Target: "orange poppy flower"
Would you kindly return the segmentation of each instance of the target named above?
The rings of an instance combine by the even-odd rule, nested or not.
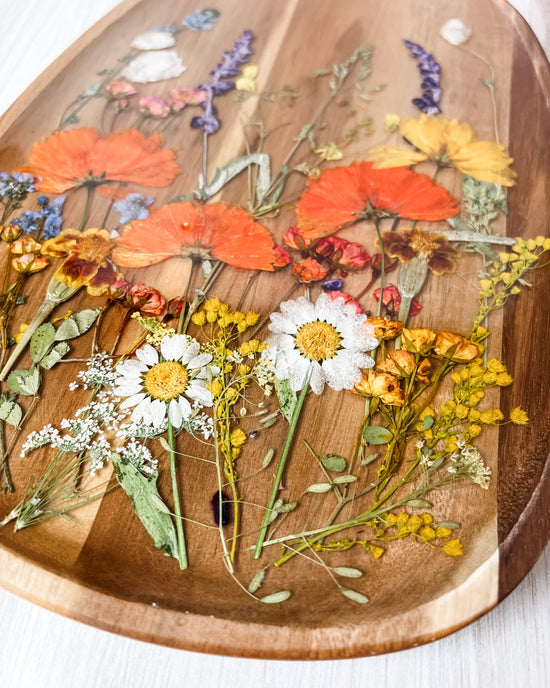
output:
[[[404,168],[374,169],[371,162],[358,162],[348,166],[328,169],[324,171],[318,179],[311,182],[306,192],[301,196],[296,209],[298,227],[307,239],[332,233],[359,220],[375,220],[387,217],[399,217],[414,220],[437,221],[456,215],[458,201],[429,177]]]
[[[114,254],[116,264],[126,267],[143,267],[155,264],[174,256],[219,260],[235,267],[273,271],[278,259],[276,247],[268,230],[260,224],[251,219],[243,209],[220,203],[206,205],[195,202],[179,202],[163,206],[154,211],[144,220],[131,222],[131,228],[122,234]]]
[[[25,169],[42,178],[39,186],[40,191],[48,193],[61,193],[78,186],[96,186],[110,182],[122,181],[146,186],[159,187],[168,186],[180,172],[175,157],[174,150],[162,149],[163,139],[157,132],[148,138],[136,129],[117,130],[103,137],[96,128],[79,128],[67,131],[57,131],[34,145],[29,157],[29,167]]]
[[[67,257],[58,268],[54,276],[57,281],[67,285],[70,289],[78,289],[85,285],[89,294],[93,296],[103,295],[120,276],[109,259],[113,248],[113,243],[107,231],[102,229],[89,229],[83,232],[72,229],[65,229],[56,237],[45,241],[42,247],[42,254],[58,257]]]

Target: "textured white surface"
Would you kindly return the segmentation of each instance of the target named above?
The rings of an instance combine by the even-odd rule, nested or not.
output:
[[[486,688],[499,687],[540,688],[550,684],[550,550],[548,546],[536,566],[516,590],[493,611],[475,623],[447,638],[423,647],[380,657],[324,662],[283,662],[215,657],[164,648],[112,635],[58,616],[0,590],[0,687],[5,688],[118,688],[234,687],[293,686],[322,688],[339,685],[347,687],[410,688]],[[47,65],[85,30],[117,4],[119,0],[28,0],[24,3],[0,0],[0,112],[4,111]],[[546,50],[550,54],[550,10],[546,0],[514,0],[514,4],[530,22]]]

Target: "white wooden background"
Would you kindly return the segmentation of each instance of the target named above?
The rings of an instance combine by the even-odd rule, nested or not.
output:
[[[477,622],[447,638],[423,647],[384,656],[361,659],[320,662],[288,662],[238,659],[203,655],[160,647],[112,635],[58,616],[0,590],[0,688],[193,688],[274,687],[326,688],[330,686],[388,688],[493,688],[542,688],[550,684],[550,549],[548,546],[532,571],[521,584],[501,605]],[[119,0],[0,0],[0,114],[39,75],[48,64],[90,26],[117,4]],[[546,0],[512,0],[534,29],[546,50],[550,55],[550,3]]]

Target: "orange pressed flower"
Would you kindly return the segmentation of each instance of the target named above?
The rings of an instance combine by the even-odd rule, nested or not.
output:
[[[123,233],[114,254],[115,263],[125,267],[143,267],[155,264],[174,256],[219,260],[235,267],[273,271],[280,257],[271,235],[265,227],[251,219],[243,209],[220,203],[206,205],[194,202],[180,202],[166,205],[150,213],[148,219],[132,222],[130,229]]]
[[[401,407],[405,404],[404,392],[400,387],[398,379],[393,375],[386,373],[378,373],[372,370],[363,371],[363,377],[361,381],[355,385],[354,391],[364,396],[378,398],[384,403],[388,405]]]
[[[399,217],[414,220],[439,221],[458,214],[457,200],[427,176],[404,168],[374,169],[371,162],[360,162],[344,167],[326,169],[318,179],[310,182],[307,190],[301,197],[296,208],[298,227],[306,239],[327,235],[359,220],[378,220],[387,217]]]
[[[292,265],[292,272],[297,281],[306,284],[324,279],[327,274],[327,270],[319,263],[314,259],[309,257],[300,263]]]
[[[42,247],[42,254],[58,257],[67,257],[54,274],[54,279],[75,290],[85,285],[89,294],[93,296],[100,295],[108,291],[110,285],[120,277],[110,260],[113,244],[107,231],[103,229],[89,229],[83,232],[72,229],[64,229],[57,237],[47,240]]]
[[[180,172],[173,150],[163,149],[163,138],[157,132],[150,137],[135,129],[117,130],[103,137],[96,128],[79,128],[68,131],[57,131],[34,145],[29,157],[29,167],[25,168],[41,178],[40,191],[48,193],[62,193],[74,187],[85,186],[93,187],[110,182],[128,182],[145,186],[160,187],[168,186]]]
[[[477,357],[480,353],[480,349],[478,345],[459,335],[444,331],[438,332],[434,342],[433,351],[438,355],[456,362],[465,362],[470,361]]]

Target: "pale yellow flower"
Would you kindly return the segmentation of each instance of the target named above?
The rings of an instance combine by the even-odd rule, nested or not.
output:
[[[423,114],[417,119],[403,118],[399,128],[402,135],[416,150],[395,146],[380,146],[371,150],[368,158],[376,168],[388,168],[414,165],[425,160],[432,160],[444,165],[453,166],[463,173],[480,180],[508,186],[514,185],[515,173],[509,168],[513,161],[504,146],[495,142],[478,139],[468,123]]]

